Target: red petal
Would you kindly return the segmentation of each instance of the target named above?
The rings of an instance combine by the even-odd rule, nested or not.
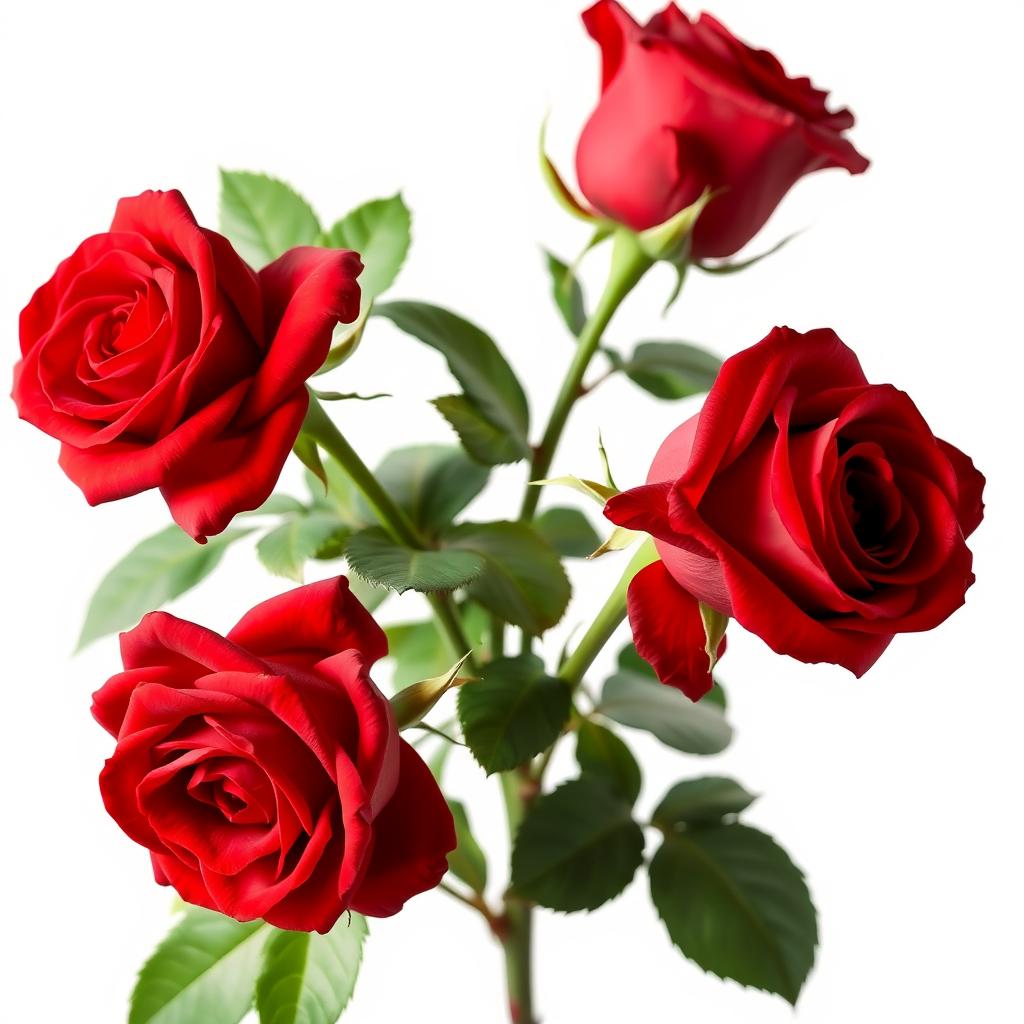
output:
[[[235,644],[209,629],[162,611],[148,613],[134,629],[120,635],[120,649],[125,669],[147,668],[155,666],[169,666],[185,671],[190,684],[196,677],[214,671],[230,671],[267,673],[267,666]]]
[[[598,44],[602,52],[602,90],[607,89],[621,63],[626,42],[631,35],[637,34],[639,26],[624,8],[614,0],[600,0],[580,16],[588,33]]]
[[[259,280],[263,295],[267,351],[241,414],[242,422],[251,423],[265,416],[320,368],[327,356],[335,324],[353,322],[359,314],[360,290],[356,279],[363,267],[358,255],[351,251],[299,246],[288,251],[260,271]]]
[[[972,459],[958,449],[944,441],[938,439],[938,445],[949,460],[955,472],[959,494],[958,517],[964,538],[969,537],[982,521],[984,509],[982,496],[986,478],[975,468]]]
[[[363,880],[353,894],[351,904],[353,910],[372,916],[385,917],[397,913],[408,899],[437,885],[447,870],[447,854],[456,847],[454,822],[444,798],[430,771],[413,748],[404,741],[400,741],[400,778],[395,795],[374,822],[375,843],[372,857]]]
[[[308,667],[345,650],[358,650],[362,655],[367,668],[387,654],[387,638],[370,614],[352,593],[345,577],[337,577],[293,589],[261,603],[248,612],[228,634],[228,639],[260,657]]]
[[[213,439],[174,467],[172,472],[161,483],[160,488],[174,519],[183,529],[202,543],[207,536],[221,533],[237,513],[259,507],[272,492],[301,427],[308,405],[308,392],[302,388],[245,433]]]
[[[642,569],[634,578],[629,587],[627,598],[629,618],[637,651],[655,670],[661,682],[679,690],[692,700],[697,701],[712,688],[713,682],[705,649],[706,638],[697,600],[674,581],[662,562],[658,561]],[[726,642],[724,636],[717,653],[724,653]]]

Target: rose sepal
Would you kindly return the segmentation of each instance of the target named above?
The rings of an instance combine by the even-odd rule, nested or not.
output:
[[[607,236],[610,232],[610,222],[594,211],[584,206],[565,182],[546,151],[546,136],[548,115],[545,115],[540,128],[538,142],[538,152],[542,176],[545,183],[558,204],[571,215],[590,224],[599,225],[598,240]]]
[[[730,620],[728,616],[712,608],[703,601],[699,601],[698,605],[706,639],[705,649],[709,663],[709,673],[713,672],[718,662],[718,653]]]
[[[471,681],[471,677],[458,675],[470,656],[469,651],[443,675],[416,682],[398,692],[390,701],[398,729],[402,730],[418,726],[449,689]]]

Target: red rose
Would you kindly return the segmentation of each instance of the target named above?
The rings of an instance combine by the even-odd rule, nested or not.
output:
[[[159,486],[177,523],[200,541],[223,530],[235,513],[260,506],[271,492],[301,426],[309,401],[304,381],[325,361],[334,324],[355,320],[359,307],[359,257],[352,252],[306,247],[290,250],[256,275],[222,236],[198,225],[179,191],[147,193],[120,201],[109,232],[86,239],[35,294],[20,316],[21,360],[15,370],[13,395],[21,417],[62,442],[60,465],[93,505]]]
[[[693,258],[722,257],[735,253],[755,235],[791,187],[804,175],[823,168],[841,167],[852,173],[862,173],[869,164],[841,134],[855,123],[849,110],[828,111],[827,93],[813,87],[807,78],[790,79],[773,54],[747,46],[707,13],[692,21],[672,3],[641,28],[615,0],[601,0],[583,15],[584,25],[603,50],[602,96],[579,141],[576,170],[582,191],[599,211],[637,231],[662,223],[712,189],[717,193],[699,218],[692,239]]]
[[[663,681],[673,661],[683,664],[696,641],[692,627],[671,628],[674,621],[693,623],[695,598],[733,618],[777,651],[807,662],[835,662],[860,675],[872,665],[897,633],[932,629],[960,606],[973,579],[971,553],[964,542],[982,520],[984,479],[965,454],[935,437],[908,396],[890,385],[869,385],[855,355],[827,328],[804,333],[777,327],[763,341],[726,361],[699,414],[672,432],[656,455],[646,484],[610,499],[605,513],[613,523],[652,533],[662,560],[635,578],[630,594],[630,617],[640,651],[653,662]]]
[[[327,932],[347,908],[375,917],[395,914],[410,897],[435,886],[446,871],[446,855],[456,844],[452,816],[432,775],[412,747],[399,737],[389,702],[369,678],[368,668],[388,651],[384,633],[350,592],[344,577],[295,589],[254,607],[225,638],[200,626],[156,611],[120,638],[125,671],[111,678],[94,696],[93,715],[118,741],[99,778],[106,810],[131,838],[150,850],[157,882],[172,885],[185,900],[245,920],[261,918],[284,929]]]

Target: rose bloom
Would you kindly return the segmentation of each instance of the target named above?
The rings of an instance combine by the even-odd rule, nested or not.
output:
[[[173,886],[184,900],[244,921],[259,918],[284,929],[327,932],[348,908],[372,916],[394,915],[411,896],[436,886],[447,869],[446,854],[456,846],[453,818],[430,771],[412,747],[399,736],[390,705],[368,676],[369,667],[388,650],[384,634],[350,591],[344,577],[295,589],[254,607],[225,637],[163,612],[151,613],[120,639],[124,668],[94,695],[93,715],[118,741],[99,779],[105,807],[127,835],[150,851],[157,882]]]
[[[614,523],[652,534],[661,559],[636,575],[629,591],[629,613],[639,653],[653,664],[661,678],[697,698],[710,686],[710,677],[687,670],[704,642],[696,600],[732,617],[776,651],[806,662],[834,662],[860,675],[874,663],[897,633],[930,630],[961,606],[973,580],[971,553],[965,542],[982,520],[984,479],[964,453],[934,436],[909,396],[890,385],[869,384],[854,353],[828,328],[802,333],[777,327],[763,341],[726,361],[701,410],[670,434],[656,455],[646,483],[609,500],[605,514]]]
[[[15,370],[13,396],[21,417],[62,442],[60,464],[93,505],[159,487],[175,520],[198,541],[223,530],[236,512],[258,507],[270,494],[301,427],[308,403],[305,381],[325,360],[335,323],[353,321],[358,316],[360,259],[352,252],[311,247],[295,248],[255,274],[221,235],[198,225],[179,191],[145,193],[119,201],[110,231],[85,240],[34,295],[19,319],[22,357]]]
[[[758,231],[797,180],[819,169],[836,167],[860,174],[869,164],[842,134],[855,123],[849,110],[828,111],[827,93],[815,88],[807,78],[790,78],[773,54],[747,46],[707,13],[693,21],[672,3],[641,28],[615,0],[601,0],[582,15],[586,28],[602,50],[602,95],[581,136],[577,151],[577,175],[583,193],[600,212],[638,231],[660,224],[697,200],[707,188],[716,193],[698,220],[692,239],[692,258],[727,257],[742,248]]]

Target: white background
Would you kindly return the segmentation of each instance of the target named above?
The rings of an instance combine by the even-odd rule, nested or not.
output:
[[[736,628],[723,670],[739,735],[728,753],[701,763],[635,738],[645,763],[644,811],[680,776],[706,771],[734,774],[762,795],[748,819],[778,836],[808,873],[821,914],[821,953],[795,1015],[802,1024],[913,1020],[1010,1022],[1021,1020],[1020,735],[1024,700],[1019,660],[1021,476],[1020,183],[1020,7],[1002,0],[975,4],[719,0],[714,11],[739,34],[778,53],[792,72],[810,74],[859,116],[853,139],[875,165],[860,179],[832,171],[801,183],[751,248],[763,248],[797,227],[811,229],[768,263],[733,279],[694,275],[667,321],[658,316],[670,283],[668,270],[653,272],[613,324],[608,340],[625,346],[643,337],[696,339],[727,355],[760,339],[772,325],[833,326],[859,353],[870,377],[909,389],[937,433],[969,452],[989,478],[987,519],[973,540],[978,581],[963,609],[934,634],[900,637],[865,679],[780,658]],[[568,174],[575,137],[597,93],[598,52],[579,26],[577,0],[289,3],[69,3],[5,3],[0,19],[3,168],[0,290],[5,362],[17,355],[17,311],[80,239],[106,227],[116,199],[150,187],[182,189],[202,223],[217,223],[217,166],[268,171],[295,183],[329,221],[360,201],[402,188],[415,214],[413,252],[393,294],[448,304],[492,330],[530,386],[535,424],[546,415],[571,348],[550,304],[538,243],[571,256],[585,236],[546,196],[534,164],[537,124],[551,107],[550,148]],[[3,461],[2,894],[6,1021],[120,1022],[136,969],[169,924],[170,893],[153,885],[146,857],[103,813],[94,779],[112,744],[88,716],[89,696],[119,665],[112,638],[70,656],[86,601],[103,571],[133,543],[166,523],[166,510],[154,493],[91,511],[56,466],[57,444],[16,419],[11,405],[0,409]],[[673,950],[638,877],[625,895],[591,916],[540,915],[537,966],[541,1013],[548,1024],[634,1019],[771,1024],[794,1019],[783,1001],[708,977]],[[501,961],[478,922],[440,894],[424,894],[395,919],[375,923],[348,1022],[395,1019],[466,1024],[500,1020]],[[377,322],[356,358],[336,379],[338,388],[394,392],[395,399],[340,408],[349,437],[371,462],[399,443],[449,437],[425,400],[451,388],[438,357]],[[603,428],[620,484],[640,482],[659,440],[696,405],[665,404],[614,380],[577,409],[555,470],[595,474],[597,427]],[[173,606],[178,613],[224,629],[257,599],[284,589],[240,546],[217,576]],[[473,802],[477,828],[494,850],[495,893],[502,883],[498,790],[457,754],[452,779]],[[591,615],[623,564],[612,559],[579,568],[567,627]],[[507,516],[525,475],[520,466],[500,471],[473,513]],[[604,268],[596,255],[585,272],[593,292]]]

